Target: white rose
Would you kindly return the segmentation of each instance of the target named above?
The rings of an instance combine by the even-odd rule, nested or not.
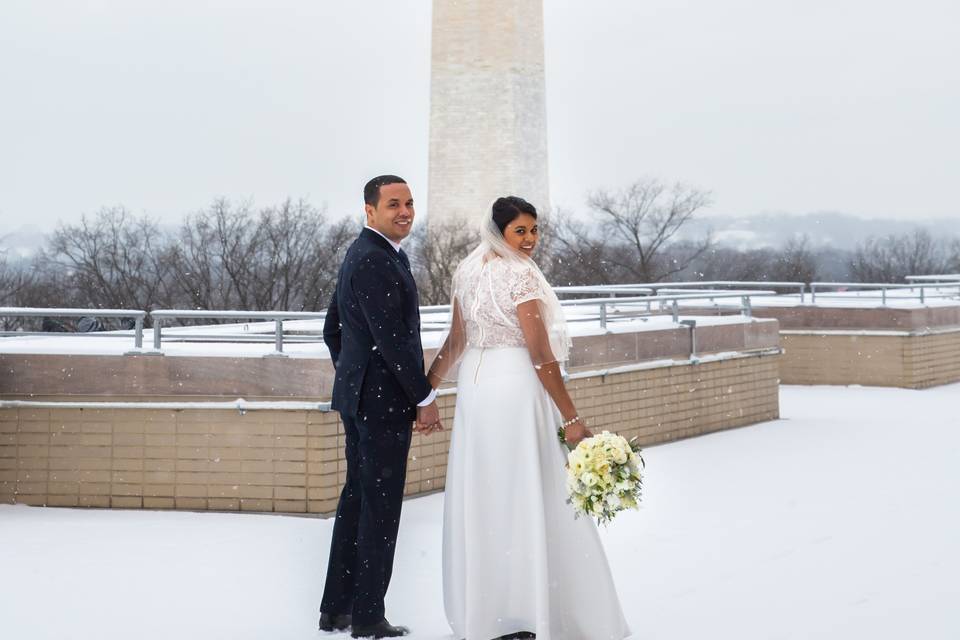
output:
[[[613,452],[612,456],[615,463],[619,465],[625,464],[628,460],[628,454],[620,448],[616,448]]]

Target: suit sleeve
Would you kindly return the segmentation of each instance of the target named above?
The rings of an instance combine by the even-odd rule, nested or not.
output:
[[[364,259],[356,268],[351,279],[351,284],[377,350],[411,403],[417,405],[433,391],[424,372],[424,365],[420,349],[419,327],[409,327],[405,320],[403,310],[404,293],[397,265],[384,256],[373,254]]]
[[[334,368],[336,369],[341,349],[341,330],[337,297],[338,291],[335,289],[331,302],[324,320],[323,333],[323,338],[324,342],[328,348]]]

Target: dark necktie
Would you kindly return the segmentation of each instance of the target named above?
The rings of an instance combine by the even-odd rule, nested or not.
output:
[[[398,252],[399,257],[403,265],[409,273],[411,270],[410,262],[406,253],[401,248]]]
[[[412,278],[413,276],[408,255],[400,248],[398,255],[404,267]],[[419,331],[420,324],[419,301],[416,289],[414,286],[413,292],[415,303],[417,306],[417,327]]]

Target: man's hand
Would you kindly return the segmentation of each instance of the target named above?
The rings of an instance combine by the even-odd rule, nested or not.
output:
[[[440,420],[439,408],[435,400],[428,405],[417,408],[417,419],[414,427],[414,431],[423,435],[429,435],[435,432],[443,430],[443,426]]]

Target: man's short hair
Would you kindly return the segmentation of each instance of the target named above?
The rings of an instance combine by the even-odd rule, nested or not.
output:
[[[377,207],[379,202],[380,194],[380,188],[386,185],[398,183],[406,184],[405,180],[399,176],[387,174],[375,177],[367,182],[364,188],[364,200],[365,204]]]

